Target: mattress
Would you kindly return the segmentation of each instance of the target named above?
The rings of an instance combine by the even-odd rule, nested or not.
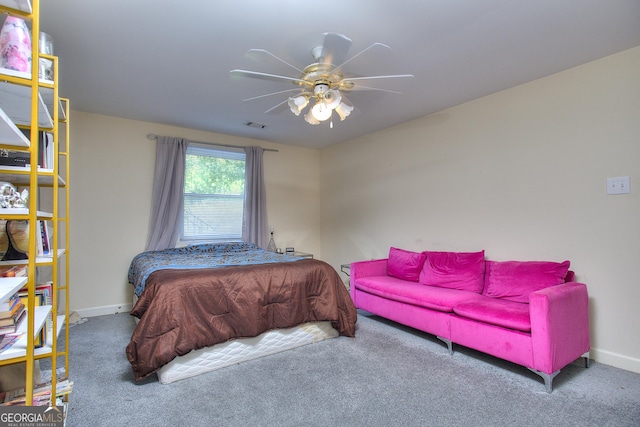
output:
[[[188,378],[246,361],[255,359],[331,338],[337,337],[339,333],[331,326],[331,322],[315,322],[311,323],[305,323],[292,328],[271,330],[256,337],[236,339],[201,349],[192,351],[185,355],[177,357],[156,372],[160,383],[165,384]]]

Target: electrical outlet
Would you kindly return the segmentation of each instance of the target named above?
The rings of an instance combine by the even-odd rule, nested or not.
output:
[[[607,194],[609,195],[622,194],[626,194],[630,193],[630,180],[628,175],[623,177],[617,177],[607,178]]]

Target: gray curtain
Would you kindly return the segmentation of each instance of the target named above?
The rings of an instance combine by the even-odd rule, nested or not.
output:
[[[182,220],[186,154],[189,141],[179,138],[157,136],[156,160],[152,199],[152,209],[148,240],[146,250],[158,250],[175,247],[180,233],[180,225]]]
[[[260,147],[253,146],[249,146],[244,148],[246,153],[245,174],[245,187],[244,210],[242,236],[243,241],[256,244],[259,248],[266,248],[268,244],[268,223],[266,209],[266,199],[263,166],[263,154],[264,150]]]

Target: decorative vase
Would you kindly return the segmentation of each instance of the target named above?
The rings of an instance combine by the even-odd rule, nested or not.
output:
[[[24,20],[10,15],[8,15],[0,32],[0,64],[3,68],[18,71],[27,72],[31,72],[32,54],[30,33]]]
[[[268,241],[267,251],[273,252],[277,252],[277,248],[273,237],[273,231],[270,232],[271,236],[269,242]]]
[[[29,222],[25,220],[13,220],[9,221],[6,221],[6,233],[8,237],[8,246],[4,255],[2,258],[3,261],[12,260],[19,260],[28,259],[29,243]]]
[[[39,63],[39,77],[46,80],[53,80],[54,77],[53,72],[53,63],[51,60],[44,58],[40,58]],[[40,31],[39,46],[40,52],[44,54],[50,55],[54,55],[53,45],[53,41],[52,37],[48,34]]]

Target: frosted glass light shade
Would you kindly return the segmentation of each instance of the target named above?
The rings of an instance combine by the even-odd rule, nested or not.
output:
[[[290,97],[288,101],[288,104],[292,112],[297,116],[301,113],[302,110],[306,107],[308,103],[308,99],[304,96],[300,95],[295,97]]]
[[[342,121],[347,117],[348,117],[354,108],[353,106],[348,105],[343,102],[341,102],[335,109],[336,112],[339,116],[341,121]]]
[[[338,90],[333,89],[325,92],[323,96],[323,100],[325,104],[328,108],[333,110],[334,109],[339,106],[340,103],[342,98]]]

